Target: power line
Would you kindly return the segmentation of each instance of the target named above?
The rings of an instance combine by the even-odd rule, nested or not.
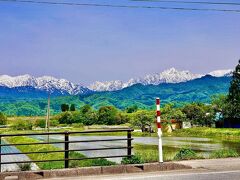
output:
[[[39,4],[52,5],[58,5],[77,6],[82,6],[99,7],[118,8],[127,8],[146,9],[153,9],[170,10],[189,11],[210,11],[221,12],[225,12],[240,13],[240,9],[224,9],[206,8],[194,8],[176,7],[170,7],[158,6],[134,5],[121,5],[107,4],[89,3],[82,3],[64,2],[54,2],[46,1],[28,0],[0,0],[0,2],[6,2],[25,3]]]
[[[212,5],[227,5],[236,6],[240,6],[240,3],[230,2],[218,2],[202,1],[184,1],[168,0],[131,0],[129,1],[142,2],[151,2],[166,3],[171,3],[186,4],[197,4]]]

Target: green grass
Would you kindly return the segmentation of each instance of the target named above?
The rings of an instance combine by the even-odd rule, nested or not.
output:
[[[135,144],[134,147],[134,153],[142,158],[142,160],[146,163],[153,162],[157,162],[158,160],[158,145],[153,145],[139,144]],[[163,149],[163,157],[164,161],[169,161],[173,160],[176,154],[179,149],[175,148],[168,147],[164,146]]]
[[[186,160],[197,159],[201,158],[195,151],[189,148],[183,148],[179,150],[176,154],[174,158],[174,160]]]
[[[124,157],[121,162],[121,164],[140,164],[144,163],[144,162],[141,156],[137,155],[132,155],[131,158],[127,157]]]
[[[20,166],[19,167],[21,171],[30,171],[31,169],[31,163],[21,163],[16,165]]]
[[[227,138],[231,139],[232,138],[237,139],[235,138],[240,139],[240,129],[222,128],[216,128],[198,127],[194,127],[196,128],[180,129],[175,131],[170,135],[175,136],[179,136],[202,137],[206,137],[223,138]]]
[[[221,158],[234,157],[238,157],[240,156],[236,150],[228,149],[223,149],[214,151],[210,154],[210,158],[215,158],[213,159],[217,158]]]
[[[70,161],[70,167],[79,167],[98,166],[102,166],[113,165],[116,163],[107,160],[105,159],[90,159],[88,160],[80,160],[76,161],[74,160]],[[15,146],[22,152],[31,152],[50,151],[56,151],[61,149],[59,148],[48,144],[44,145],[40,144],[42,145],[22,145]],[[46,153],[32,154],[28,155],[30,159],[35,160],[49,160],[64,159],[64,153],[58,152],[54,153]],[[62,161],[55,161],[51,162],[37,163],[40,169],[60,169],[64,167],[64,162]],[[39,142],[41,141],[32,138],[26,137],[10,137],[12,138],[7,138],[7,141],[11,143],[17,143],[15,144],[24,143],[34,143]],[[85,156],[79,153],[75,152],[71,152],[69,155],[70,158],[83,158],[87,156]]]
[[[188,147],[185,147],[181,149],[170,147],[163,146],[163,157],[164,161],[183,160],[198,159],[202,159],[207,158],[205,159],[222,158],[235,157],[239,157],[240,155],[236,150],[226,149],[218,150],[210,152],[208,156],[203,156],[202,152],[195,151]],[[157,162],[158,160],[158,146],[156,145],[136,144],[134,146],[134,153],[138,156],[146,163],[153,162]]]

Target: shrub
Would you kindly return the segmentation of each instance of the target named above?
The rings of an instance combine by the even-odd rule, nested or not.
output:
[[[196,152],[191,149],[187,148],[184,148],[180,149],[177,153],[174,158],[176,160],[185,160],[196,159],[197,157],[197,156]]]
[[[72,113],[68,112],[65,112],[61,114],[58,120],[60,124],[72,124],[74,122]]]
[[[59,125],[59,124],[58,120],[50,120],[50,126],[51,126],[55,127]]]
[[[75,104],[71,104],[70,107],[70,111],[76,111],[76,109]]]
[[[35,124],[36,127],[45,128],[46,122],[46,120],[44,119],[39,119],[41,120],[37,120],[36,119]],[[58,120],[50,120],[50,126],[55,127],[59,125],[59,124]]]
[[[98,124],[112,125],[116,124],[117,117],[118,118],[120,118],[116,116],[118,116],[118,111],[115,107],[111,106],[102,106],[104,107],[100,107],[100,109],[98,111]]]
[[[73,123],[71,126],[71,127],[76,128],[84,128],[84,124],[82,123]]]
[[[81,167],[98,166],[109,166],[117,164],[114,162],[109,161],[106,159],[100,158],[98,159],[91,159],[80,161],[78,160],[74,160],[70,161],[69,167],[73,168],[77,167]],[[74,159],[75,158],[84,158],[85,156],[79,153],[75,152],[70,152],[69,156]]]
[[[45,128],[46,120],[42,119],[38,120],[37,121],[36,119],[35,124],[36,127]]]
[[[210,156],[210,158],[221,158],[234,157],[238,157],[239,155],[235,150],[229,149],[220,149],[222,150],[217,150],[212,152]]]
[[[32,166],[30,163],[22,163],[17,165],[19,166],[19,167],[21,171],[30,171]]]
[[[7,123],[7,118],[4,114],[0,112],[0,125],[6,125]]]
[[[16,120],[13,125],[12,128],[15,130],[32,130],[33,129],[33,125],[32,121],[28,120]]]
[[[69,105],[67,104],[61,104],[61,108],[62,112],[70,111],[69,110]]]
[[[135,155],[131,156],[131,158],[125,157],[122,159],[121,164],[140,164],[144,163],[144,162],[139,155]]]

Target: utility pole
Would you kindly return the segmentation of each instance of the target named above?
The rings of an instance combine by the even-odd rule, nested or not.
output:
[[[46,120],[45,127],[45,131],[49,133],[50,119],[50,92],[48,95],[48,102],[47,111]],[[47,142],[49,142],[49,136],[48,134]]]

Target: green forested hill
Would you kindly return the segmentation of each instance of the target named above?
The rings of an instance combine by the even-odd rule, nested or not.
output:
[[[155,97],[160,97],[163,104],[168,103],[174,103],[179,104],[198,101],[206,103],[210,102],[211,98],[214,94],[227,94],[230,82],[230,77],[224,77],[218,78],[210,76],[205,76],[205,77],[191,81],[182,83],[172,84],[148,85],[146,86],[139,84],[129,87],[119,91],[111,92],[105,92],[87,96],[80,96],[80,100],[91,105],[96,108],[97,108],[103,104],[113,105],[121,109],[131,105],[135,104],[141,107],[150,108],[154,106],[155,101]]]
[[[179,106],[186,103],[193,102],[200,102],[209,103],[213,95],[218,94],[227,94],[230,83],[231,77],[219,77],[205,76],[205,77],[187,82],[172,84],[149,85],[143,86],[145,85],[137,84],[132,86],[118,91],[110,92],[98,92],[91,94],[87,95],[71,96],[53,97],[51,100],[51,105],[52,113],[56,113],[60,112],[60,105],[64,103],[71,104],[75,104],[77,108],[85,104],[89,104],[95,108],[99,108],[100,106],[111,105],[115,106],[120,109],[124,109],[129,106],[136,105],[142,108],[148,108],[146,109],[154,108],[155,97],[160,97],[162,101],[162,104],[170,103],[174,103]],[[7,97],[6,95],[3,97],[0,96],[1,103],[0,104],[0,110],[10,115],[44,115],[45,113],[47,99],[42,97],[38,98],[34,97],[35,98],[21,96],[21,99],[16,98],[10,102],[6,101]]]

